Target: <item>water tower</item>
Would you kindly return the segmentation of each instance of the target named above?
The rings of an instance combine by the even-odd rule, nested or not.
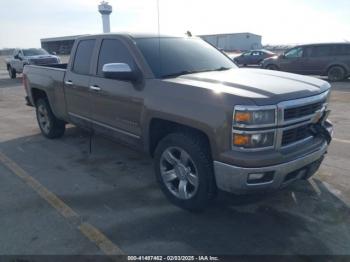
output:
[[[109,33],[110,31],[110,19],[109,17],[112,12],[112,6],[107,3],[109,2],[103,1],[102,1],[98,7],[98,9],[102,16],[103,30],[104,33]]]

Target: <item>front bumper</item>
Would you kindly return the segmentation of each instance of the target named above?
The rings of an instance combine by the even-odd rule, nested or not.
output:
[[[220,162],[214,160],[214,167],[216,182],[219,189],[229,192],[239,194],[243,194],[251,192],[275,190],[285,186],[294,181],[300,179],[306,179],[312,176],[318,169],[323,159],[325,153],[327,152],[328,145],[325,141],[321,147],[317,150],[292,161],[277,165],[258,168],[247,168],[230,165]],[[266,174],[266,178],[259,181],[251,181],[248,179],[251,174]]]

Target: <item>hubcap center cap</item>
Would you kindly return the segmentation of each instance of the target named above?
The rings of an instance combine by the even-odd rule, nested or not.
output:
[[[177,164],[175,167],[175,171],[177,175],[180,179],[180,180],[184,180],[186,179],[187,169],[184,165],[180,164]]]

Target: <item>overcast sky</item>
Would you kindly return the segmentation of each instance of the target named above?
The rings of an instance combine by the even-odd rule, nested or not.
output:
[[[250,32],[263,35],[263,44],[286,44],[339,41],[350,40],[350,0],[206,0],[160,0],[160,32],[168,34],[182,34],[189,29],[194,34],[210,34],[221,33]],[[40,38],[71,35],[100,33],[102,29],[101,17],[97,11],[98,0],[7,0],[1,0],[0,7],[0,48],[9,47],[36,47],[40,45]],[[157,32],[157,5],[156,0],[110,0],[109,3],[114,7],[111,16],[111,30],[115,32],[121,31],[142,32]]]

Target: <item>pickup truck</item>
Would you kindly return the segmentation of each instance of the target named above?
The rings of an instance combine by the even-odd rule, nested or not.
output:
[[[331,84],[315,78],[270,70],[237,68],[231,59],[207,43],[195,37],[180,37],[134,34],[104,34],[81,37],[75,42],[69,63],[49,66],[26,65],[24,71],[24,84],[30,104],[36,107],[37,122],[43,135],[52,139],[64,135],[66,123],[71,123],[148,153],[153,157],[156,177],[163,192],[172,203],[189,210],[201,210],[216,196],[218,189],[237,194],[272,191],[284,187],[296,180],[310,178],[318,169],[328,148],[333,130],[331,122],[327,120]]]
[[[60,64],[60,58],[54,55],[50,55],[46,50],[39,48],[30,48],[28,49],[15,49],[12,57],[5,59],[7,71],[8,71],[10,78],[15,79],[17,74],[22,73],[25,65],[30,65],[30,64],[34,65],[55,64]]]

